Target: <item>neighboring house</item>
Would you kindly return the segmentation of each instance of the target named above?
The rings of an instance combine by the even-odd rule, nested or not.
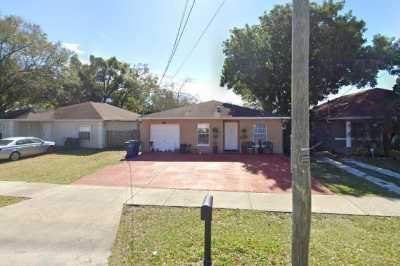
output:
[[[365,91],[343,96],[314,107],[311,111],[312,127],[312,145],[318,144],[320,148],[340,153],[345,153],[354,148],[361,147],[367,148],[374,147],[381,148],[392,140],[397,132],[394,121],[399,121],[400,117],[400,96],[389,90],[376,88]]]
[[[213,152],[213,146],[217,146],[218,152],[231,151],[240,151],[241,143],[252,141],[256,143],[260,141],[269,141],[273,143],[274,153],[283,153],[283,120],[290,118],[265,113],[257,110],[216,101],[210,101],[201,103],[189,105],[143,116],[142,119],[141,136],[144,143],[144,150],[149,151],[152,149],[158,151],[172,151],[179,150],[181,145],[189,145],[194,149],[200,152]]]
[[[58,146],[63,146],[65,142],[66,138],[81,138],[81,146],[91,148],[101,148],[115,146],[121,146],[125,140],[139,137],[139,115],[135,113],[104,103],[85,102],[83,103],[62,107],[54,110],[43,112],[29,112],[10,119],[0,119],[0,133],[2,137],[23,136],[32,136],[41,138],[45,140],[54,140]]]

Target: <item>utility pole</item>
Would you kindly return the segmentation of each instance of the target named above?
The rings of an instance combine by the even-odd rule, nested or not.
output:
[[[308,265],[310,231],[311,217],[311,191],[309,145],[309,37],[310,33],[309,20],[309,0],[293,0],[292,31],[292,58],[291,81],[291,116],[292,120],[291,153],[292,195],[293,210],[292,215],[292,266],[303,266]]]

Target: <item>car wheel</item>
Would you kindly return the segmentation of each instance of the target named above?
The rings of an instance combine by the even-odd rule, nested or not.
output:
[[[19,160],[20,158],[20,153],[18,152],[13,152],[10,156],[10,160],[15,161]]]
[[[54,152],[55,149],[54,146],[49,146],[47,149],[47,153],[51,153]]]

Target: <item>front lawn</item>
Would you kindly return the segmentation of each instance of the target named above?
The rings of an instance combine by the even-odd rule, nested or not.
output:
[[[190,208],[129,207],[125,206],[116,240],[109,261],[109,265],[202,265],[204,224],[200,220],[200,209]],[[310,264],[315,265],[397,265],[400,260],[400,219],[396,218],[326,215],[313,214],[310,253]],[[214,265],[288,265],[290,261],[291,216],[288,214],[238,210],[214,210],[213,216],[212,255]]]
[[[29,198],[22,197],[6,196],[4,196],[0,195],[0,207],[4,207],[5,206],[14,204],[20,202],[20,201],[28,199]]]
[[[102,151],[98,150],[80,149],[82,150],[68,151],[59,151],[55,153],[42,155],[28,158],[24,158],[18,161],[13,162],[5,161],[0,163],[0,180],[13,181],[42,182],[64,184],[68,184],[78,179],[83,176],[91,173],[108,165],[117,164],[124,155],[124,151]]]
[[[371,195],[376,195],[390,197],[400,197],[397,195],[387,191],[372,183],[362,178],[348,173],[334,166],[321,162],[317,160],[311,160],[311,175],[319,181],[331,191],[337,194],[358,196]],[[381,177],[375,173],[373,175],[377,177]],[[363,169],[361,169],[364,172],[368,172]]]

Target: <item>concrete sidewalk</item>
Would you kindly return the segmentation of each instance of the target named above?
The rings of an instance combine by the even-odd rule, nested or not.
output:
[[[185,207],[197,207],[201,206],[204,196],[210,193],[214,198],[214,207],[220,208],[256,210],[283,212],[291,212],[292,204],[291,193],[263,193],[241,192],[206,191],[190,190],[164,189],[139,188],[134,188],[133,193],[133,197],[128,200],[126,204],[133,205],[145,205],[162,206]],[[312,194],[312,211],[315,213],[340,214],[366,215],[385,216],[400,216],[400,199],[388,198],[373,196],[356,197],[352,196],[326,195]]]
[[[19,182],[0,182],[0,195],[21,196],[32,198],[18,203],[0,208],[0,265],[106,265],[116,235],[123,203],[127,199],[126,189],[111,187],[77,186]]]
[[[133,188],[133,197],[126,201],[130,197],[129,188],[123,187],[104,187],[81,185],[59,185],[35,183],[0,181],[0,195],[21,196],[32,198],[18,203],[0,208],[0,257],[1,265],[106,265],[115,238],[123,203],[138,205],[176,206],[189,207],[199,207],[205,195],[210,192],[214,197],[214,207],[219,208],[226,208],[285,212],[291,212],[291,193],[265,193],[209,191],[168,189]],[[395,199],[369,196],[359,197],[313,194],[313,212],[321,213],[390,216],[400,216],[400,199]]]

